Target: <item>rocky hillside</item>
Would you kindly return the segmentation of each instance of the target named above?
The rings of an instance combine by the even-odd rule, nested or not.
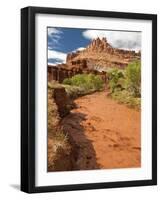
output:
[[[109,67],[115,67],[124,68],[130,62],[137,59],[140,59],[141,55],[141,53],[140,52],[136,53],[135,51],[131,51],[120,49],[114,48],[107,42],[106,38],[97,38],[92,41],[84,50],[71,53],[67,55],[66,64],[68,68],[72,68],[73,66],[78,67],[78,65],[83,65],[83,67],[87,67],[89,69],[95,69],[99,71],[102,71]]]

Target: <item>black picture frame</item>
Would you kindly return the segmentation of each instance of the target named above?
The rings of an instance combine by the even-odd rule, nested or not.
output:
[[[21,190],[28,193],[47,192],[75,190],[96,189],[110,188],[125,187],[138,186],[157,185],[157,15],[151,14],[128,13],[103,11],[89,10],[62,9],[58,8],[31,7],[21,8]],[[35,30],[35,15],[39,13],[40,14],[54,14],[65,15],[80,16],[101,17],[129,19],[150,20],[152,21],[152,179],[148,180],[127,181],[115,182],[110,182],[82,184],[70,185],[48,186],[44,186],[38,187],[35,186],[35,37],[36,39]]]

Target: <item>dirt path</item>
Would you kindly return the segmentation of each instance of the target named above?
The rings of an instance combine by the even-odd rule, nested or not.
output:
[[[75,100],[77,108],[72,110],[71,113],[62,120],[62,123],[66,131],[76,146],[77,151],[76,164],[75,168],[83,170],[88,169],[105,168],[103,169],[112,168],[139,167],[141,164],[140,124],[140,112],[133,109],[128,108],[124,105],[119,104],[115,101],[107,97],[107,92],[99,92],[93,94],[82,97]]]

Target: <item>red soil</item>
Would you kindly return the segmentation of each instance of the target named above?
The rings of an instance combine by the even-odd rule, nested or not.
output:
[[[141,124],[141,119],[140,112],[118,103],[107,96],[107,92],[98,92],[93,94],[84,96],[77,99],[75,101],[77,108],[72,110],[71,113],[62,120],[62,123],[66,131],[72,140],[76,145],[77,148],[76,169],[84,170],[87,169],[95,169],[99,168],[103,169],[112,168],[124,168],[141,167],[141,136],[140,132]]]

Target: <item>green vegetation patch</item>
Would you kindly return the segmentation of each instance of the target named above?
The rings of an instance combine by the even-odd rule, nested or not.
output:
[[[92,89],[99,90],[103,88],[103,82],[101,78],[100,77],[100,76],[92,74],[79,74],[72,77],[73,78],[68,78],[63,81],[63,85],[64,84],[75,86],[81,87],[87,89],[87,90]]]
[[[113,69],[108,72],[109,82],[109,86],[112,98],[116,99],[117,100],[121,103],[124,103],[132,107],[137,108],[139,109],[141,104],[141,65],[140,61],[135,61],[131,63],[123,70],[117,69]]]
[[[124,90],[122,91],[118,91],[111,94],[111,97],[116,100],[120,103],[126,104],[127,105],[132,108],[140,109],[141,102],[141,98],[137,97],[133,97],[128,91]]]
[[[68,96],[70,99],[75,99],[81,96],[85,96],[84,95],[92,93],[93,92],[92,88],[91,90],[86,90],[85,88],[76,86],[69,85],[65,85],[64,83],[63,87],[64,86]]]

